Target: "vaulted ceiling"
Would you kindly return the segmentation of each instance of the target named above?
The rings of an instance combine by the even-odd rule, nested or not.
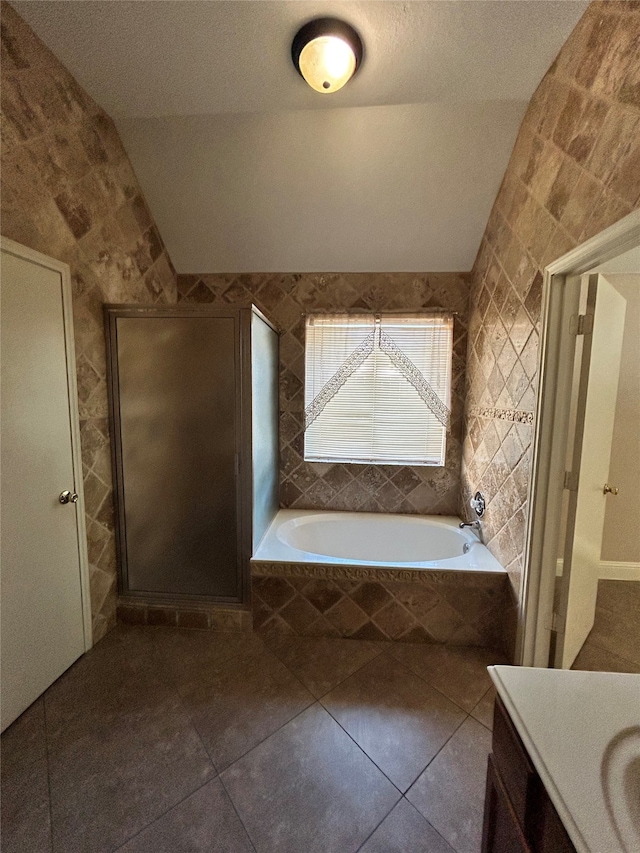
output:
[[[181,272],[463,270],[470,269],[529,98],[588,4],[574,0],[496,0],[420,0],[416,2],[282,2],[278,0],[159,0],[100,0],[65,2],[31,0],[12,4],[90,93],[115,120],[177,270]],[[324,15],[342,17],[358,29],[365,45],[364,64],[354,79],[340,92],[327,96],[312,92],[290,63],[290,41],[305,21]]]

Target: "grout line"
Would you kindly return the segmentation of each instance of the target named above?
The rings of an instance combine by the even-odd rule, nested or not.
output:
[[[197,736],[201,744],[206,755],[207,755],[216,774],[215,779],[220,782],[227,797],[246,835],[248,841],[255,853],[257,852],[247,828],[244,823],[228,790],[221,777],[221,771],[219,771],[214,761],[203,740],[197,725],[186,706],[178,688],[175,684],[174,680],[170,677],[171,682],[174,686],[174,689],[179,701]],[[162,657],[154,642],[153,644],[155,652],[160,660]],[[213,779],[208,779],[201,787],[215,780]],[[238,655],[242,653],[238,651]],[[183,798],[187,799],[188,797]]]
[[[390,783],[396,790],[400,796],[398,800],[395,801],[393,808],[405,794],[391,779],[388,775],[365,750],[345,728],[335,716],[331,712],[327,707],[320,702],[317,702],[320,706],[331,718],[355,745],[370,763],[371,762],[378,770]]]
[[[115,853],[151,826],[178,806],[203,787],[218,778],[217,768],[202,743],[203,751],[210,762],[216,775],[209,778],[188,793],[178,801],[170,806],[135,833],[127,838],[114,852]],[[153,669],[152,673],[153,679],[163,692],[170,698],[173,693],[195,732],[198,739],[202,744],[201,737],[184,706],[183,700],[174,684],[173,679],[169,678],[168,683],[161,679]],[[153,657],[162,664],[162,658],[152,638],[151,645],[153,652]],[[135,632],[141,627],[144,635],[153,636],[148,629],[152,626],[127,626],[127,629],[133,627]]]
[[[364,662],[351,672],[335,684],[320,696],[315,696],[309,688],[304,683],[300,677],[290,665],[278,655],[277,650],[271,649],[272,653],[278,657],[286,668],[293,674],[314,697],[315,701],[319,701],[347,680],[353,675],[367,665],[375,660],[385,652],[385,648],[381,648],[371,658]],[[354,642],[348,638],[323,638],[295,637],[295,639],[321,639],[340,640],[346,642]],[[376,641],[355,641],[358,642],[368,642],[372,644],[377,644],[382,645],[382,642]],[[386,643],[390,641],[382,641]]]
[[[397,663],[426,683],[427,685],[453,704],[466,715],[470,716],[471,712],[466,709],[436,686],[429,681],[426,676],[418,672],[406,663],[391,655]],[[480,698],[474,705],[472,711],[476,707],[478,703],[484,696],[491,686],[490,684]],[[446,646],[446,644],[437,644],[439,645]],[[460,648],[470,648],[468,647],[457,647]],[[479,648],[486,648],[484,647],[476,647]]]
[[[417,813],[420,816],[424,819],[433,830],[443,841],[451,851],[451,853],[457,853],[457,848],[454,848],[453,845],[431,822],[412,802],[405,797],[406,801],[410,807],[414,809]]]
[[[254,844],[251,836],[237,808],[235,803],[222,778],[218,776],[220,782],[226,795],[228,798],[240,823],[244,830],[247,838],[252,849],[257,853],[257,849]]]
[[[425,771],[436,759],[462,726],[467,722],[470,717],[470,713],[466,715],[447,738],[440,748],[429,761],[425,767],[404,794],[406,796],[411,789],[416,783],[418,779]]]
[[[372,837],[391,814],[402,800],[405,796],[401,796],[401,797],[382,818],[376,825],[370,833],[366,837],[356,850],[356,853],[359,853],[369,840]]]
[[[212,777],[201,784],[163,812],[154,818],[139,830],[132,835],[126,838],[124,842],[115,849],[112,853],[117,853],[121,850],[133,840],[139,836],[156,823],[182,804],[192,796],[213,781],[216,781],[218,777]]]
[[[265,646],[263,650],[270,652],[287,670],[287,671],[309,695],[312,701],[275,729],[236,758],[219,771],[209,751],[202,740],[202,736],[197,724],[189,712],[181,695],[178,687],[175,688],[185,712],[196,731],[205,751],[209,758],[217,774],[218,779],[227,770],[243,757],[247,755],[294,719],[295,719],[311,707],[317,701],[313,695],[306,687],[272,651]],[[234,658],[243,653],[241,650]],[[230,659],[220,662],[225,663]]]
[[[378,824],[357,850],[356,853],[360,853],[360,852],[375,833],[402,801],[405,801],[410,808],[423,820],[427,823],[432,830],[440,837],[451,853],[457,853],[457,850],[413,803],[407,799],[404,794],[399,801],[395,804],[391,810]]]
[[[401,794],[404,797],[422,774],[433,761],[463,724],[472,715],[460,707],[457,703],[453,703],[465,716],[446,739],[442,745],[418,774],[414,780],[404,793],[391,779],[387,774],[343,726],[338,719],[334,716],[329,708],[324,705],[320,699],[318,703],[324,709],[363,753],[378,769]],[[397,659],[393,658],[394,662],[411,674],[420,677]],[[450,701],[452,701],[438,690],[421,678],[430,687]]]
[[[136,833],[128,838],[115,852],[115,853],[158,821],[187,800],[194,794],[213,781],[220,781],[229,800],[254,850],[253,844],[232,800],[220,778],[220,774],[212,757],[206,747],[199,731],[186,706],[174,679],[170,675],[168,679],[170,686],[166,685],[155,675],[157,681],[162,687],[166,687],[168,692],[173,692],[176,698],[198,739],[214,771],[215,775],[209,778],[204,782],[156,817]],[[151,634],[154,656],[159,663],[163,663],[162,655]]]
[[[473,712],[477,707],[480,703],[491,690],[491,685],[478,701],[474,707],[470,713],[469,711],[469,716],[477,722],[484,726],[488,731],[492,733],[493,729],[484,723],[476,717],[474,717]]]
[[[249,754],[255,749],[263,744],[270,738],[318,702],[309,691],[307,691],[312,698],[314,700],[296,713],[289,719],[283,723],[236,758],[220,771],[219,776],[220,776],[243,758]]]

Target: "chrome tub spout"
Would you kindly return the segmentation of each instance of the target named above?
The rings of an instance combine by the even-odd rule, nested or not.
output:
[[[476,533],[481,544],[485,545],[484,539],[481,521],[479,520],[475,520],[471,522],[461,522],[458,527],[462,529],[467,528],[473,529]]]

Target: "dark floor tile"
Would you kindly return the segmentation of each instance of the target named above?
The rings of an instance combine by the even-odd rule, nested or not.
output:
[[[311,704],[314,698],[284,664],[266,648],[236,656],[207,671],[199,681],[193,681],[180,689],[184,703],[218,771],[223,769],[259,743]]]
[[[122,713],[112,725],[93,728],[75,719],[73,737],[61,727],[55,741],[50,741],[49,750],[52,820],[55,849],[68,853],[112,851],[215,775],[215,770],[177,695],[166,692],[153,706]]]
[[[165,814],[120,849],[118,853],[254,853],[254,849],[234,808],[219,780],[212,780]]]
[[[323,708],[316,704],[305,711],[225,771],[222,779],[257,850],[263,853],[354,853],[400,798],[400,794]]]
[[[471,712],[472,716],[492,731],[493,725],[493,717],[496,692],[495,688],[493,684],[480,700]]]
[[[45,694],[48,739],[51,746],[61,747],[64,742],[72,742],[81,737],[118,726],[125,717],[131,721],[142,719],[167,697],[168,689],[158,678],[156,657],[150,634],[154,629],[119,626],[89,652],[83,656],[50,687]]]
[[[631,581],[600,580],[598,584],[597,603],[597,609],[609,610],[614,613],[620,613],[635,614],[640,621],[640,582]]]
[[[588,638],[575,660],[571,668],[575,670],[612,672],[629,673],[640,673],[640,664],[636,664],[597,646]]]
[[[266,643],[318,699],[362,666],[382,652],[383,648],[382,644],[346,639],[338,639],[282,636],[270,639]]]
[[[178,686],[185,686],[193,682],[198,682],[211,670],[215,671],[220,664],[242,653],[246,653],[263,647],[262,640],[254,633],[205,631],[157,628],[153,637],[154,643],[161,661],[161,672],[165,677]]]
[[[458,853],[480,853],[484,805],[487,759],[491,746],[491,734],[485,727],[469,716],[406,794],[407,798]]]
[[[359,853],[456,853],[450,846],[404,797],[360,849]]]
[[[640,665],[640,619],[634,612],[622,611],[615,612],[598,608],[596,614],[596,620],[588,638],[589,642],[609,653],[625,659],[636,665]]]
[[[391,656],[382,654],[359,670],[322,699],[322,703],[332,715],[364,751],[401,791],[406,791],[465,718],[465,714],[454,704]]]
[[[3,732],[0,740],[1,748],[2,768],[3,772],[13,768],[17,764],[22,766],[46,757],[46,742],[44,712],[44,704],[42,696],[28,708]]]
[[[51,823],[46,756],[30,754],[29,743],[25,742],[25,761],[17,761],[14,754],[5,766],[3,754],[2,770],[0,777],[1,817],[0,826],[2,853],[51,853]],[[15,738],[12,749],[18,744]]]
[[[486,666],[508,662],[501,652],[478,647],[468,647],[424,644],[416,645],[398,643],[390,647],[390,653],[458,705],[469,714],[491,685],[491,681]]]

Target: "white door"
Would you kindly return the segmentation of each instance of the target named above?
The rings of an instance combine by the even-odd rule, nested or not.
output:
[[[0,731],[5,728],[90,646],[90,633],[84,640],[89,598],[83,594],[86,583],[86,543],[84,535],[81,467],[79,469],[78,420],[75,392],[73,340],[70,321],[68,269],[63,265],[3,239],[1,277],[1,394],[1,517],[2,533],[0,618],[1,622]],[[79,495],[79,501],[62,504],[58,497],[65,490]]]
[[[570,493],[566,541],[564,554],[560,619],[565,631],[557,633],[556,666],[570,668],[594,624],[606,501],[612,499],[603,492],[608,480],[624,328],[626,301],[601,275],[591,275],[588,282],[587,315],[593,316],[593,330],[585,337],[579,382],[572,473],[578,475],[578,489]]]

